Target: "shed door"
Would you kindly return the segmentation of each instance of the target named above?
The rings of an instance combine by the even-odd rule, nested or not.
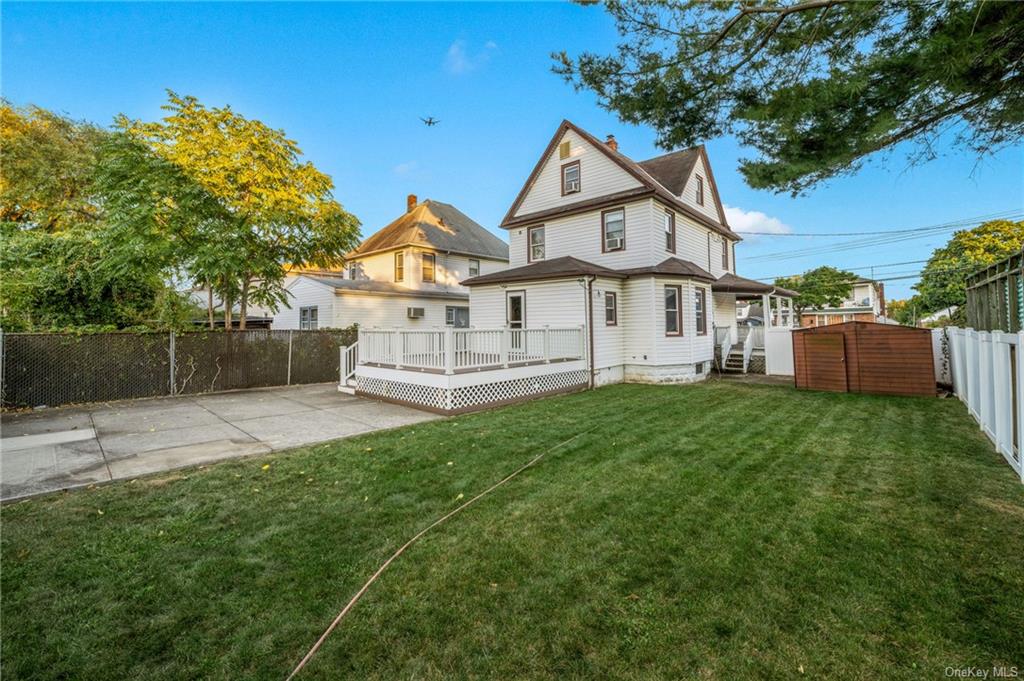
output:
[[[845,351],[845,338],[843,333],[806,333],[804,339],[805,359],[807,380],[805,387],[814,390],[844,392],[848,391]]]

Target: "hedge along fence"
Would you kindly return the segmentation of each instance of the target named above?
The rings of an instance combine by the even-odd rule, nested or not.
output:
[[[231,331],[203,331],[180,333],[132,333],[124,332],[93,334],[9,333],[0,335],[2,404],[5,409],[224,391],[228,390],[333,381],[339,377],[339,347],[355,342],[355,330],[280,331],[260,330]]]

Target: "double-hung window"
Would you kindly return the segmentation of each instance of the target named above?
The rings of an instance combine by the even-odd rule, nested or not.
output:
[[[602,251],[605,252],[624,250],[625,246],[625,228],[624,209],[621,208],[602,212]]]
[[[348,278],[351,280],[355,280],[357,277],[357,272],[358,270],[357,265],[354,261],[348,265]]]
[[[665,312],[665,334],[671,336],[682,335],[681,285],[666,285],[664,288]]]
[[[724,238],[722,240],[722,266],[724,270],[729,270],[729,240]]]
[[[574,161],[561,167],[562,179],[561,192],[563,196],[581,191],[581,182],[580,161]]]
[[[435,282],[435,268],[436,258],[435,254],[429,253],[422,253],[422,282],[432,283]]]
[[[696,331],[697,335],[707,335],[707,312],[706,289],[697,287],[695,291],[695,309]]]
[[[402,282],[404,279],[404,252],[396,252],[394,256],[394,282]]]
[[[300,307],[300,330],[316,330],[318,327],[318,306],[313,306],[309,307]]]
[[[606,292],[604,293],[605,305],[605,322],[607,326],[617,326],[617,294],[613,292]]]
[[[545,259],[545,230],[544,226],[533,227],[528,230],[528,262],[540,261]]]
[[[695,178],[696,182],[695,193],[695,198],[698,205],[704,205],[704,180],[700,175],[696,175]]]
[[[470,277],[478,276],[480,273],[480,261],[477,259],[469,259],[468,273]]]
[[[663,215],[665,236],[665,247],[668,252],[672,253],[676,253],[676,226],[674,213],[666,210]]]

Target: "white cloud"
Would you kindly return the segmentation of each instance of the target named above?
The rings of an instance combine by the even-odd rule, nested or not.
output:
[[[759,232],[773,234],[788,234],[793,232],[792,228],[778,219],[759,211],[747,211],[738,207],[723,205],[728,223],[733,230],[740,233],[747,232]]]
[[[393,172],[397,175],[402,176],[408,175],[418,169],[418,162],[414,160],[404,162],[397,165],[393,168]]]
[[[481,50],[475,53],[470,53],[465,40],[458,39],[451,44],[446,52],[445,67],[448,72],[455,75],[461,75],[477,69],[485,65],[490,59],[493,53],[497,51],[498,47],[494,41],[487,41]]]

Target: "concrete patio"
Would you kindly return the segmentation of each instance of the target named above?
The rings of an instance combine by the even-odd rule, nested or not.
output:
[[[7,500],[233,458],[285,449],[439,418],[427,412],[338,393],[336,384],[316,384],[174,398],[137,400],[0,415],[0,499]]]

